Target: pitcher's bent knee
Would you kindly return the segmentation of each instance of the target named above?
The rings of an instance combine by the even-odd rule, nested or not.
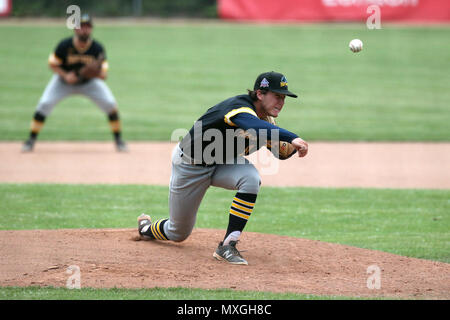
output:
[[[183,233],[170,233],[170,235],[169,239],[175,242],[181,242],[185,240],[190,236],[191,232],[185,232]]]
[[[169,239],[176,242],[181,242],[185,240],[189,237],[192,232],[193,227],[192,227],[185,225],[177,225],[169,222],[166,228],[166,224],[165,226],[165,230],[164,231]]]
[[[97,102],[97,103],[101,110],[102,110],[108,115],[110,115],[112,113],[117,112],[118,108],[117,109],[117,104],[115,101],[111,100],[104,100]]]
[[[37,112],[40,114],[41,114],[46,117],[49,116],[53,109],[55,105],[55,103],[51,102],[42,102],[40,101],[37,106],[35,112]]]
[[[261,181],[259,173],[255,170],[249,170],[248,174],[247,174],[240,179],[238,187],[238,191],[243,193],[247,193],[256,194],[258,193],[260,189]]]

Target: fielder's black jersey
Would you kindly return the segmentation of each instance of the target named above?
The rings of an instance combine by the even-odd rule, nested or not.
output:
[[[90,39],[86,46],[82,48],[77,47],[74,42],[74,37],[70,37],[62,40],[57,46],[54,51],[49,58],[49,64],[51,65],[60,66],[63,70],[68,71],[74,71],[78,74],[79,70],[85,65],[96,59],[102,54],[104,59],[106,62],[106,54],[104,49],[102,45],[98,42],[92,39]]]
[[[236,115],[243,112],[251,114],[257,117],[255,107],[249,95],[239,95],[221,102],[207,110],[194,124],[194,125],[180,143],[180,148],[186,156],[195,161],[196,164],[233,163],[234,159],[251,153],[259,149],[263,144],[259,142],[256,136],[244,131],[240,129],[233,123],[232,118]]]

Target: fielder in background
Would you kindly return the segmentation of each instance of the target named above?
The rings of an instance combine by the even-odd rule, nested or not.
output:
[[[74,28],[74,36],[62,40],[50,56],[48,62],[54,74],[47,86],[37,106],[32,120],[29,138],[22,147],[22,152],[29,152],[33,150],[38,135],[43,126],[46,119],[50,114],[57,103],[68,96],[76,94],[85,95],[98,105],[101,110],[107,114],[117,151],[127,151],[127,146],[121,136],[121,125],[116,101],[111,91],[104,81],[107,76],[108,65],[104,48],[100,43],[92,39],[91,35],[93,26],[91,17],[85,13],[80,20],[80,28]]]
[[[254,89],[245,94],[232,97],[208,109],[194,124],[190,131],[174,149],[172,156],[172,170],[169,191],[169,205],[170,215],[168,219],[162,219],[152,222],[150,216],[143,214],[138,217],[138,231],[141,238],[151,240],[162,240],[183,241],[191,234],[196,220],[197,211],[208,188],[214,186],[237,191],[230,205],[228,226],[224,237],[213,254],[215,258],[233,264],[244,265],[248,264],[235,246],[253,210],[260,187],[260,177],[256,168],[244,156],[256,151],[264,145],[281,159],[287,159],[297,152],[300,157],[304,157],[308,150],[308,144],[294,133],[276,126],[274,121],[268,121],[277,117],[284,105],[285,96],[298,97],[288,90],[288,82],[284,75],[276,72],[266,72],[258,76],[254,85]],[[292,149],[282,158],[271,150],[275,147],[277,140],[288,144]]]

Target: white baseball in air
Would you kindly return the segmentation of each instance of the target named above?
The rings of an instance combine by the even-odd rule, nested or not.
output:
[[[357,39],[354,39],[350,41],[349,46],[350,50],[355,53],[358,52],[360,52],[363,48],[363,44],[361,40]]]

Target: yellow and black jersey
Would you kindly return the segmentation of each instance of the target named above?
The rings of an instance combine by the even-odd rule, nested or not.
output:
[[[207,110],[195,123],[189,132],[180,143],[180,147],[184,154],[195,164],[199,164],[208,165],[222,163],[232,163],[239,157],[250,154],[267,145],[268,140],[272,139],[290,142],[299,136],[287,130],[281,128],[259,118],[252,100],[249,95],[239,95],[221,102]],[[272,132],[276,132],[277,136],[272,136]]]
[[[205,150],[211,143],[215,142],[217,147],[219,142],[223,147],[221,151],[223,156],[223,163],[231,158],[248,154],[249,150],[248,146],[251,138],[241,128],[239,136],[237,134],[238,126],[233,123],[233,117],[241,113],[247,113],[257,118],[255,107],[249,95],[239,95],[228,99],[208,109],[196,122],[189,132],[180,143],[180,147],[186,155],[192,159],[195,159],[195,163],[204,163],[204,159],[198,159],[195,150],[196,144],[203,156]],[[245,153],[243,154],[238,150],[239,144],[237,140],[242,139],[245,146]],[[253,147],[251,151],[256,151]],[[221,141],[216,140],[221,139]]]
[[[66,71],[74,71],[77,73],[84,65],[98,58],[102,53],[104,60],[102,67],[106,71],[108,67],[106,60],[106,54],[102,45],[98,42],[92,39],[90,39],[86,46],[83,48],[75,46],[74,37],[62,39],[54,51],[50,54],[48,63],[53,66],[59,66]]]

